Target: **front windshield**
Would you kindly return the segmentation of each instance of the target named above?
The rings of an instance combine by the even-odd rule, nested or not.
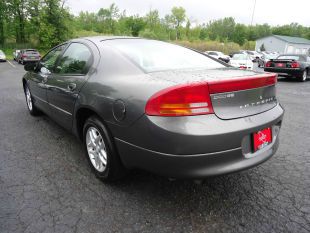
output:
[[[118,39],[116,40],[112,40],[104,41],[104,43],[109,45],[115,48],[146,72],[151,72],[167,70],[194,69],[198,68],[209,69],[221,68],[226,67],[218,62],[211,59],[204,55],[189,49],[176,45],[164,42],[154,40],[134,39]]]
[[[235,60],[247,60],[248,59],[248,55],[242,54],[235,54],[232,59]]]

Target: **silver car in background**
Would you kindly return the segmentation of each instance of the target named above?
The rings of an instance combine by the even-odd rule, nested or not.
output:
[[[0,63],[1,61],[4,62],[6,61],[6,57],[5,53],[1,50],[0,51]]]

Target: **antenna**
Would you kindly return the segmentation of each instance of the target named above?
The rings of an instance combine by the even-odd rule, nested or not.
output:
[[[254,17],[256,6],[256,0],[254,0],[254,6],[252,14],[251,25],[252,27],[253,23]]]

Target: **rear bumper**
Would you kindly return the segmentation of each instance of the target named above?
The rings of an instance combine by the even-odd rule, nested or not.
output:
[[[262,163],[270,158],[277,150],[279,143],[279,134],[284,111],[279,104],[278,106],[268,111],[254,116],[228,121],[218,119],[218,128],[224,127],[229,121],[232,127],[224,129],[220,134],[213,132],[207,136],[208,141],[204,141],[202,137],[193,137],[192,141],[184,139],[183,142],[186,146],[182,145],[180,138],[176,139],[166,140],[163,137],[161,143],[172,148],[178,148],[179,153],[168,153],[157,150],[139,146],[118,138],[115,139],[117,147],[124,165],[128,168],[138,168],[152,172],[160,175],[177,178],[202,178],[235,172],[250,168]],[[273,140],[271,144],[252,154],[252,147],[251,134],[265,128],[272,126],[273,134]],[[227,149],[227,145],[231,144],[232,140],[235,146]],[[192,148],[192,153],[187,153],[189,151],[181,148]],[[200,153],[203,149],[207,153]],[[239,122],[243,121],[243,127]],[[236,127],[240,129],[235,132]],[[217,149],[222,147],[222,151]],[[200,144],[200,148],[196,147]]]
[[[29,59],[25,58],[24,57],[23,62],[37,62],[41,59]]]
[[[269,72],[281,74],[285,74],[295,76],[299,76],[303,74],[303,70],[299,69],[300,68],[296,69],[292,69],[278,68],[273,68],[275,67],[269,68],[265,67],[264,70],[264,71]]]

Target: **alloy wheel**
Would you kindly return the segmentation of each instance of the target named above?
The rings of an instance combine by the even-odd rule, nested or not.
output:
[[[26,87],[26,99],[27,105],[29,110],[32,111],[33,109],[32,100],[30,91],[28,87]]]
[[[306,69],[303,73],[303,75],[302,80],[305,81],[306,81],[307,77],[307,73]]]
[[[93,166],[98,172],[104,172],[107,166],[107,150],[104,142],[99,130],[94,127],[90,127],[87,129],[86,136],[86,142],[87,152],[91,162]]]

